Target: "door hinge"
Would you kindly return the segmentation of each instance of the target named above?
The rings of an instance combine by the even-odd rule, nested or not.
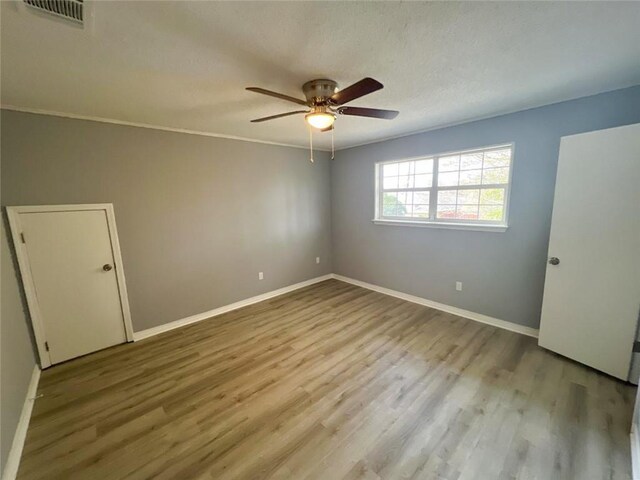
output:
[[[22,231],[20,234],[21,240],[23,244],[26,243],[24,234]]]
[[[45,342],[45,348],[47,352],[49,351],[49,347],[48,342]]]

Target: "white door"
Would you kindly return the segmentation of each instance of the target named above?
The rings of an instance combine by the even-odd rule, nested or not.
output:
[[[640,307],[640,124],[561,138],[561,143],[552,220],[539,341],[539,345],[621,379],[627,380]]]
[[[33,290],[29,310],[38,318],[41,336],[51,364],[54,364],[127,341],[127,335],[113,246],[108,221],[108,211],[104,209],[83,210],[17,212],[19,235],[14,232],[14,238],[20,238],[24,267],[28,269],[28,279]]]

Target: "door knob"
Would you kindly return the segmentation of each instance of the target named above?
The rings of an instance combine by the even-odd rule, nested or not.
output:
[[[557,266],[560,262],[559,258],[555,257],[551,257],[548,259],[548,263],[555,266],[556,264]]]
[[[106,265],[103,265],[102,269],[107,272],[112,270],[112,265],[108,264],[104,264]]]

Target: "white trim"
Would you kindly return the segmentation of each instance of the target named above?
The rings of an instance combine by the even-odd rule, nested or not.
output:
[[[247,306],[309,286],[333,278],[332,274],[328,274],[301,282],[245,299],[234,303],[201,313],[197,314],[165,324],[138,332],[134,332],[134,341],[138,341],[153,336],[178,328],[204,320]]]
[[[636,480],[640,479],[640,437],[634,421],[632,424],[630,436],[631,459],[632,467],[632,478]]]
[[[110,206],[112,209],[112,204],[68,204],[64,205],[42,205],[20,206],[6,206],[8,213],[10,210],[19,213],[29,213],[52,212],[77,211],[98,210],[107,210]]]
[[[397,291],[333,273],[332,278],[348,283],[414,303],[439,310],[482,323],[536,338],[538,337],[538,330],[533,328],[517,324],[459,308],[401,292]]]
[[[11,105],[0,105],[0,109],[27,113],[59,117],[72,119],[89,121],[149,129],[194,135],[218,138],[278,146],[302,149],[308,149],[308,146],[290,144],[275,142],[225,134],[186,129],[136,122],[93,116],[85,115],[41,109],[22,107]],[[328,149],[319,148],[315,148],[316,151],[321,151],[328,152]]]
[[[463,224],[444,222],[411,221],[402,220],[372,219],[372,223],[380,225],[397,226],[424,227],[433,228],[439,228],[457,230],[466,230],[492,232],[505,232],[509,226],[505,225],[494,225],[490,224],[486,225],[480,224]]]
[[[408,161],[429,160],[435,160],[436,157],[442,157],[465,154],[489,151],[494,150],[498,150],[514,146],[515,142],[500,143],[481,147],[476,147],[457,150],[451,150],[408,157],[396,157],[392,159],[376,162],[376,164],[381,165],[392,163],[396,163]],[[441,187],[445,189],[450,187]],[[499,168],[498,166],[493,168]],[[457,188],[456,186],[451,188]]]
[[[13,240],[29,310],[40,361],[41,368],[46,368],[52,365],[50,355],[45,346],[46,334],[38,301],[35,286],[31,272],[26,244],[22,243],[21,238],[22,228],[20,222],[20,214],[43,212],[78,211],[99,210],[105,211],[114,261],[125,332],[127,341],[133,341],[134,339],[123,264],[115,222],[115,216],[112,204],[79,204],[77,205],[53,205],[19,206],[6,207]]]
[[[124,322],[126,338],[128,342],[134,341],[133,334],[133,329],[125,277],[124,273],[124,269],[117,230],[114,210],[112,204],[106,205],[107,224],[110,237],[118,288]]]
[[[30,269],[24,246],[21,242],[20,235],[22,231],[20,224],[19,213],[10,207],[7,207],[7,213],[14,246],[21,274],[21,278],[26,298],[34,333],[35,340],[41,367],[45,368],[51,365],[51,360],[45,346],[45,336],[43,327],[40,319],[41,317],[36,295],[33,280],[30,274]]]
[[[13,438],[12,445],[7,458],[2,476],[2,480],[14,480],[17,474],[27,433],[33,407],[36,395],[41,372],[39,366],[35,365],[32,374],[21,413]]]

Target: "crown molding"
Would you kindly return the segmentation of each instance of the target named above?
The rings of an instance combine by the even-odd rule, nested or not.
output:
[[[0,109],[41,115],[53,116],[72,119],[98,122],[126,126],[150,129],[164,131],[217,138],[270,145],[308,150],[307,146],[296,145],[249,138],[231,135],[170,127],[122,120],[63,112],[41,109],[22,107],[11,105],[0,105]],[[321,148],[314,148],[315,151],[319,151],[328,152],[329,150]]]

